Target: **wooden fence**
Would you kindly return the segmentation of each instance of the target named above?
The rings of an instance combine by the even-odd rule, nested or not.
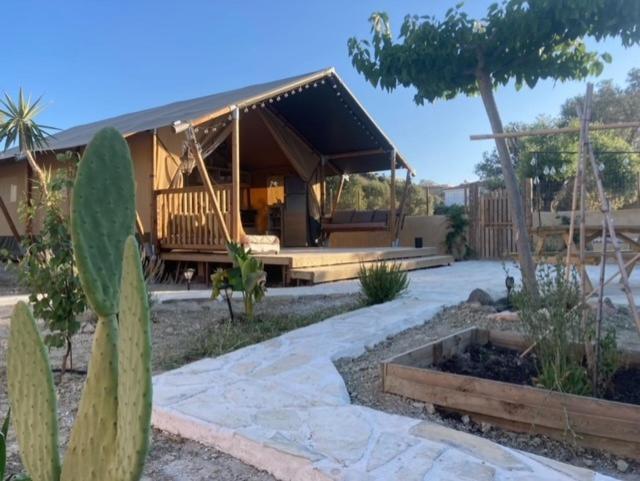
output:
[[[187,249],[208,250],[225,249],[225,238],[214,213],[213,204],[204,186],[191,187],[157,190],[155,193],[157,210],[158,240],[162,248],[175,249]],[[226,223],[230,226],[230,215],[231,185],[215,186],[216,197]]]
[[[502,189],[488,192],[483,192],[480,184],[473,184],[469,189],[468,208],[470,222],[468,238],[469,244],[476,256],[487,259],[504,259],[517,252],[516,237],[511,215],[510,202],[506,190]],[[530,229],[532,220],[531,199],[531,182],[527,182],[520,188],[523,194],[527,228]]]

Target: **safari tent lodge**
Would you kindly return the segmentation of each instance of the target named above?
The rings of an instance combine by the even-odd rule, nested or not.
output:
[[[53,135],[47,152],[36,152],[38,164],[46,168],[59,168],[55,154],[68,151],[81,152],[97,131],[106,126],[116,127],[127,139],[133,157],[136,177],[137,228],[150,253],[178,270],[194,266],[197,275],[206,280],[214,265],[229,263],[225,246],[230,240],[248,245],[284,285],[293,282],[315,283],[356,277],[361,264],[385,260],[397,261],[406,270],[452,263],[451,257],[439,254],[436,246],[398,246],[403,223],[405,198],[391,189],[389,209],[373,211],[342,211],[337,209],[348,174],[389,171],[393,183],[402,169],[406,186],[411,180],[413,170],[332,68],[320,71],[157,107],[71,128]],[[18,214],[19,201],[34,194],[28,163],[15,150],[0,154],[0,235],[7,240],[16,239],[37,227],[21,225]],[[339,175],[339,188],[327,192],[326,178]]]

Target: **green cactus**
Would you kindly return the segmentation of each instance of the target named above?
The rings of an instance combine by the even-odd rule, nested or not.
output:
[[[135,191],[133,167],[127,143],[115,129],[107,128],[98,132],[87,148],[80,163],[74,188],[71,211],[72,240],[81,283],[89,303],[99,316],[85,385],[62,467],[59,463],[55,395],[49,363],[33,317],[26,305],[18,304],[12,318],[8,360],[9,396],[20,450],[27,472],[36,481],[139,481],[148,448],[151,411],[151,349],[149,307],[137,244],[133,234],[135,218]]]

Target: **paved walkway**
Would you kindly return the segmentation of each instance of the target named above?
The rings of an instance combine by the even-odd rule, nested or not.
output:
[[[425,481],[472,480],[476,481],[591,480],[612,479],[592,472],[500,446],[484,439],[427,422],[381,412],[351,404],[343,381],[331,361],[344,356],[356,356],[386,337],[429,319],[443,306],[464,301],[470,290],[479,286],[498,296],[504,292],[504,272],[500,263],[474,261],[411,273],[411,290],[399,300],[341,315],[214,359],[205,359],[155,377],[153,423],[158,428],[214,446],[283,480],[308,481],[350,481],[381,480]],[[324,287],[344,292],[356,288],[355,283],[342,283]]]

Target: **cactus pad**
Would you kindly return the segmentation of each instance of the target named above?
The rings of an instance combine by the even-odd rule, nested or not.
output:
[[[133,166],[128,145],[120,133],[112,128],[105,128],[98,132],[88,146],[80,162],[74,186],[71,213],[71,230],[74,252],[83,289],[91,306],[99,316],[106,317],[116,314],[121,276],[123,248],[126,238],[133,233],[135,220],[135,188]]]
[[[136,481],[140,477],[148,447],[152,400],[150,319],[148,301],[137,242],[132,235],[126,242],[123,260],[123,272],[120,296],[120,302],[118,342],[118,413],[117,451],[115,468],[117,475],[112,478],[121,481]]]
[[[13,421],[23,462],[30,477],[38,481],[58,481],[60,474],[60,463],[58,449],[58,432],[55,391],[47,354],[36,325],[34,317],[26,304],[20,301],[16,306],[12,315],[7,362],[7,372],[10,402],[13,415]]]

